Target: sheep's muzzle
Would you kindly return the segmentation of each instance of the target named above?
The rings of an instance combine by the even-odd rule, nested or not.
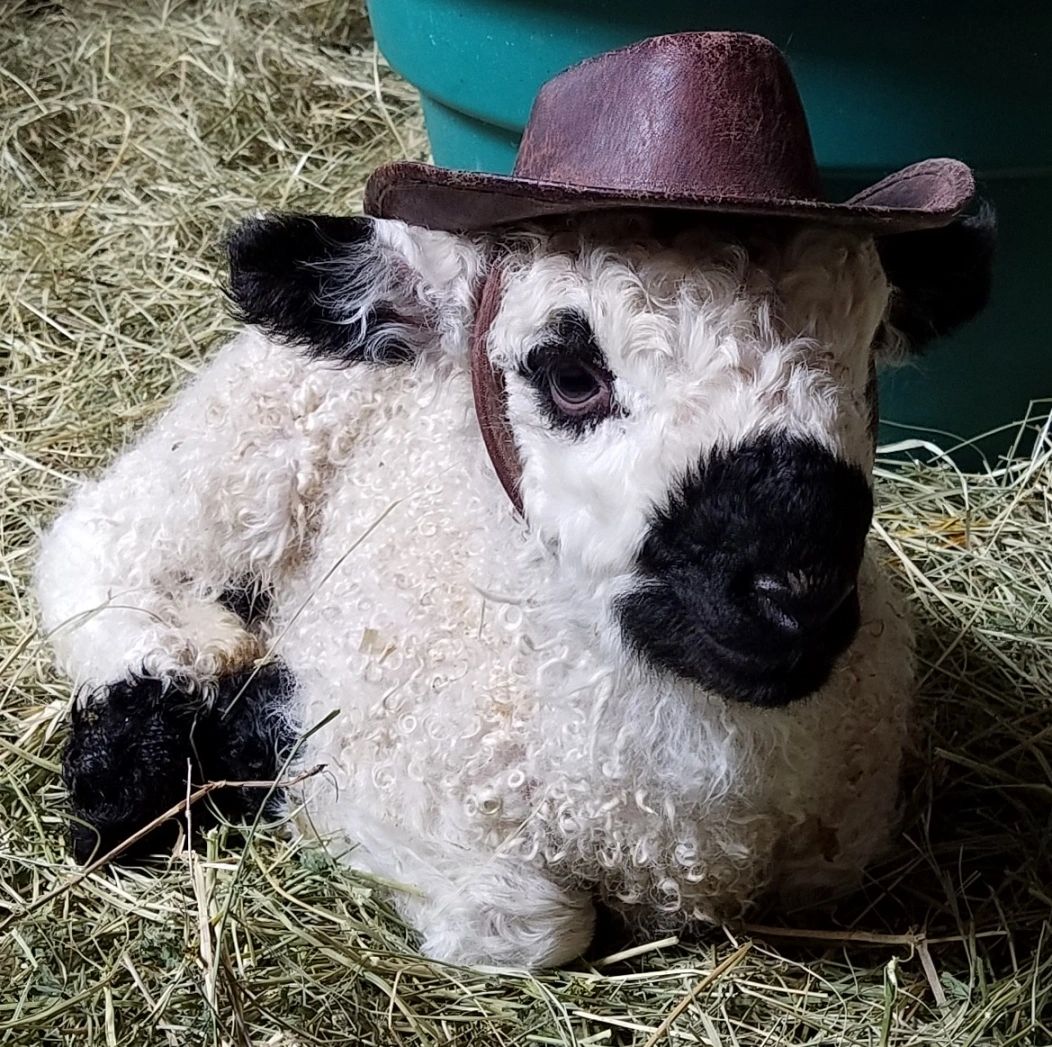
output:
[[[619,601],[618,611],[626,638],[644,661],[692,680],[725,697],[763,706],[778,706],[807,696],[825,683],[839,655],[850,645],[858,629],[860,612],[856,583],[872,513],[872,495],[863,471],[839,460],[816,443],[770,434],[729,452],[711,455],[681,486],[655,520],[637,561],[637,585]]]

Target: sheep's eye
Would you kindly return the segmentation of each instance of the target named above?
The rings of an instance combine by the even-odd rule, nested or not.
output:
[[[602,416],[609,413],[612,397],[610,378],[577,361],[553,361],[547,372],[548,391],[554,406],[560,411],[573,418]]]
[[[614,395],[614,377],[609,370],[603,353],[596,342],[587,318],[579,312],[568,310],[557,315],[548,327],[544,340],[530,352],[520,370],[521,376],[532,385],[538,396],[541,407],[553,426],[581,434],[618,410]]]

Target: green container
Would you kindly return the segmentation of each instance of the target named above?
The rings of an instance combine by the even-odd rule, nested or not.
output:
[[[861,4],[743,0],[713,2],[614,0],[368,0],[377,43],[394,68],[419,88],[435,163],[450,167],[508,173],[539,84],[577,60],[659,33],[703,29],[743,30],[768,36],[787,54],[807,112],[818,160],[830,199],[839,199],[916,160],[941,155],[962,158],[976,169],[981,191],[998,208],[1000,231],[992,304],[978,320],[934,348],[914,366],[885,374],[882,383],[883,438],[891,440],[932,428],[968,438],[1024,418],[1031,400],[1052,396],[1052,342],[1045,311],[1052,266],[1052,4],[991,4],[985,0],[898,0]],[[982,442],[988,454],[1006,450],[1014,433],[1008,429]]]

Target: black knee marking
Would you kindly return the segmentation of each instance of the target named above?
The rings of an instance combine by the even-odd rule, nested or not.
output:
[[[194,755],[202,780],[271,781],[280,773],[295,741],[288,714],[288,706],[294,687],[294,680],[283,664],[278,662],[224,680],[207,717],[200,721],[191,739]],[[263,786],[230,788],[214,793],[221,811],[229,821],[252,821],[264,803],[263,816],[275,816],[283,800],[280,791]]]
[[[210,703],[193,687],[176,681],[137,676],[99,689],[74,706],[71,732],[63,756],[63,776],[70,795],[72,850],[80,863],[105,853],[184,798],[189,787],[216,780],[273,780],[284,764],[295,741],[286,710],[295,681],[280,662],[222,679],[217,696]],[[210,795],[208,804],[196,804],[191,821],[199,830],[214,824],[217,815],[234,822],[253,820],[266,800],[264,815],[274,815],[282,799],[276,790],[267,802],[268,788],[221,788]],[[178,832],[178,824],[170,819],[121,855],[124,861],[171,847]]]

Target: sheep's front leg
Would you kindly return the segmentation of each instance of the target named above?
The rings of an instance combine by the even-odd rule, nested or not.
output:
[[[240,732],[262,745],[268,739],[260,718],[290,686],[271,687],[253,668],[265,645],[223,597],[246,586],[265,589],[287,560],[302,551],[311,499],[317,496],[327,437],[315,410],[334,386],[332,375],[321,375],[295,353],[248,331],[229,345],[147,433],[95,481],[83,486],[43,540],[36,587],[43,620],[60,664],[79,688],[78,710],[64,767],[76,815],[104,844],[116,842],[170,805],[174,791],[185,792],[187,775],[260,778],[272,775],[276,758],[220,761],[201,756],[202,747],[220,753],[241,743]],[[236,708],[216,717],[239,694]]]
[[[42,541],[36,586],[44,624],[60,665],[77,685],[105,685],[134,673],[206,681],[244,668],[263,652],[259,641],[222,599],[224,592],[249,584],[266,585],[281,565],[301,548],[327,435],[313,416],[330,376],[315,374],[293,351],[269,343],[255,332],[246,332],[221,352],[216,360],[179,396],[163,417],[98,479],[81,487]]]
[[[409,897],[399,902],[403,913],[422,935],[422,951],[435,959],[465,965],[475,964],[535,968],[561,965],[575,959],[588,947],[594,931],[595,913],[589,892],[558,886],[535,867],[499,857],[465,860],[458,875],[447,877],[432,873],[417,885],[424,893],[423,897]]]

